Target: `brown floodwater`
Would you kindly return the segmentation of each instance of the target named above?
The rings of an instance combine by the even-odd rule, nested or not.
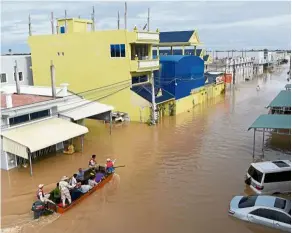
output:
[[[282,90],[287,82],[287,67],[277,70],[258,79],[238,85],[235,91],[229,91],[225,97],[219,97],[178,116],[165,118],[156,126],[150,127],[144,124],[133,123],[114,126],[111,137],[109,133],[109,127],[92,120],[85,122],[91,132],[85,137],[85,149],[83,154],[49,156],[33,164],[34,174],[32,178],[29,173],[29,168],[20,168],[9,171],[2,171],[1,184],[2,189],[1,206],[2,216],[1,220],[3,232],[41,232],[45,233],[86,232],[127,233],[131,232],[146,233],[159,233],[198,232],[202,233],[225,232],[249,233],[276,232],[275,230],[242,222],[227,215],[230,199],[235,195],[249,194],[250,190],[244,185],[244,176],[252,160],[253,131],[247,132],[248,128],[259,115],[268,111],[264,107]],[[97,162],[104,163],[107,157],[117,158],[117,165],[126,165],[126,167],[117,169],[112,181],[68,212],[61,216],[57,214],[32,221],[31,206],[39,183],[45,183],[45,191],[50,191],[64,174],[70,176],[80,167],[86,167],[91,154],[97,154]],[[290,159],[290,138],[282,137],[271,138],[266,135],[264,159]],[[256,157],[262,156],[262,136],[259,132],[256,136]],[[256,86],[259,82],[261,90],[257,93]]]

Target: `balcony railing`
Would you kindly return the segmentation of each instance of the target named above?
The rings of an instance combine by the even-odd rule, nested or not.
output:
[[[152,41],[158,43],[159,41],[159,33],[153,32],[137,32],[137,40],[140,41]]]
[[[131,60],[131,71],[133,72],[146,71],[155,70],[159,69],[159,61],[158,59],[154,59],[152,60]]]

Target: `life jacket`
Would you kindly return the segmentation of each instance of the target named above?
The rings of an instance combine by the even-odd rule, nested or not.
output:
[[[90,159],[89,162],[89,166],[92,166],[93,163],[95,166],[96,162],[95,163],[94,159]]]
[[[36,194],[37,197],[40,201],[40,195],[39,197],[40,190],[39,188]],[[42,194],[43,198],[44,197],[44,193],[43,190],[41,190]]]
[[[111,161],[107,161],[106,164],[107,169],[108,168],[112,168],[113,166],[113,162]]]

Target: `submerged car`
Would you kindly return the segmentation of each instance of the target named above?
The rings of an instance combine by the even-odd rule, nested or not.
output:
[[[291,201],[287,200],[283,198],[272,196],[261,196],[255,195],[253,196],[236,196],[232,199],[230,203],[229,214],[230,215],[239,219],[253,223],[258,224],[277,229],[290,232],[291,228]]]

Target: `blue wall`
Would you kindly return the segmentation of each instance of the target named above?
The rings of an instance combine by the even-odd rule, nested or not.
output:
[[[183,98],[190,95],[191,90],[199,87],[203,86],[205,82],[204,73],[204,62],[201,58],[196,56],[191,56],[174,55],[170,56],[160,56],[160,64],[161,66],[159,74],[157,71],[154,75],[156,82],[155,82],[157,86],[161,86],[164,90],[170,93],[175,96],[175,99]]]

